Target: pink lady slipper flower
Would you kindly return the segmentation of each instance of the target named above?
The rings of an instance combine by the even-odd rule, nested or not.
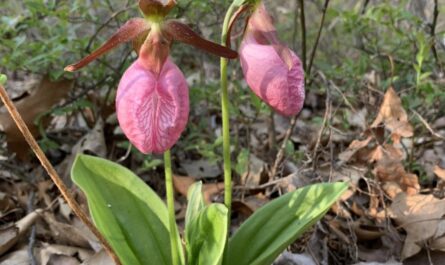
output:
[[[241,65],[246,81],[255,94],[275,110],[280,113],[286,116],[297,115],[301,110],[305,99],[304,80],[304,72],[301,61],[295,53],[287,47],[279,42],[276,31],[271,18],[262,2],[256,4],[242,7],[234,17],[232,24],[238,15],[252,6],[253,12],[248,20],[247,25],[239,51],[241,61]]]
[[[116,101],[116,110],[119,123],[123,131],[133,145],[143,153],[162,153],[171,148],[179,138],[186,126],[189,113],[189,97],[188,86],[184,76],[180,70],[169,57],[169,52],[173,40],[181,41],[220,56],[233,59],[237,57],[237,53],[227,48],[201,38],[186,25],[174,20],[164,20],[164,18],[175,5],[175,0],[139,0],[139,6],[146,18],[135,18],[130,20],[124,25],[101,47],[77,63],[66,67],[65,71],[76,71],[110,50],[122,43],[132,41],[133,45],[139,56],[137,60],[126,70],[118,86]]]

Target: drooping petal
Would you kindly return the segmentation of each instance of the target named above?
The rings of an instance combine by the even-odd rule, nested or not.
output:
[[[140,60],[138,60],[130,66],[122,78],[118,88],[116,102],[116,111],[121,128],[132,144],[143,153],[162,153],[172,147],[179,138],[187,123],[189,112],[189,96],[187,83],[183,75],[177,66],[169,59],[167,59],[158,77],[141,65]]]
[[[165,29],[173,38],[174,40],[182,42],[216,55],[230,59],[234,59],[238,57],[237,52],[232,50],[228,48],[207,40],[202,38],[196,33],[188,26],[180,22],[172,20],[166,21]]]
[[[145,19],[139,18],[133,18],[124,24],[110,39],[99,48],[78,62],[69,66],[65,67],[65,71],[71,72],[76,71],[85,66],[100,56],[104,54],[119,45],[123,43],[128,42],[139,36],[141,34],[150,29],[150,25]]]

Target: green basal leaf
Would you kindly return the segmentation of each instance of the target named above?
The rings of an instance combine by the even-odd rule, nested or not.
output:
[[[221,265],[226,241],[227,231],[228,209],[222,204],[216,204],[216,203],[204,208],[187,224],[185,237],[186,239],[186,245],[188,261],[187,265]]]
[[[332,205],[349,186],[345,183],[326,184],[325,183],[308,186],[287,194],[272,201],[261,208],[257,211],[243,224],[229,241],[228,252],[224,260],[224,265],[270,265],[276,258],[281,253],[307,229],[319,220],[328,210]]]
[[[186,213],[185,222],[186,226],[191,223],[192,219],[196,218],[199,214],[200,212],[205,206],[202,194],[202,182],[201,181],[194,183],[189,189],[187,198],[188,200],[188,204]]]
[[[79,155],[74,162],[72,169],[72,179],[83,191],[86,195],[92,218],[100,231],[105,237],[116,252],[124,265],[144,265],[149,264],[172,265],[171,248],[169,237],[168,212],[164,203],[153,190],[127,168],[107,160],[87,155]],[[184,260],[181,250],[180,261]],[[180,234],[176,231],[178,238]],[[177,249],[182,250],[182,246]]]

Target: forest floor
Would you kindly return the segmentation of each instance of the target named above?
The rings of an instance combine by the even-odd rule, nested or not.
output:
[[[296,241],[281,255],[275,264],[364,264],[408,265],[421,264],[445,264],[445,113],[443,105],[445,101],[445,20],[436,21],[437,32],[444,36],[444,40],[437,38],[434,50],[420,51],[422,37],[407,38],[407,45],[392,42],[394,32],[373,30],[374,18],[383,12],[382,21],[394,15],[402,21],[406,13],[388,11],[389,6],[371,4],[371,11],[357,12],[366,18],[362,20],[349,13],[328,13],[312,73],[307,76],[306,102],[293,127],[292,119],[273,113],[249,93],[237,66],[232,65],[230,93],[235,107],[231,106],[234,188],[232,232],[258,208],[281,195],[312,183],[346,181],[350,188],[319,222]],[[121,66],[103,73],[104,79],[93,83],[85,81],[90,73],[57,80],[45,74],[28,71],[0,69],[8,75],[6,89],[51,162],[86,212],[88,208],[84,194],[70,180],[71,165],[79,152],[111,159],[131,169],[161,196],[165,197],[162,156],[144,156],[129,144],[118,125],[114,111],[113,91],[120,76],[107,78],[111,70],[122,72]],[[73,213],[28,147],[5,108],[0,107],[0,265],[37,264],[49,265],[112,264],[95,237]],[[185,216],[187,190],[195,181],[202,180],[206,202],[222,202],[224,189],[221,153],[221,116],[219,112],[217,60],[202,62],[205,58],[183,55],[190,50],[178,48],[175,57],[179,65],[187,65],[188,80],[191,85],[192,109],[187,130],[173,150],[174,182],[176,193],[176,218],[182,230]],[[318,31],[322,1],[312,1],[308,17],[308,33],[313,41]],[[275,11],[279,30],[286,31],[288,22],[301,27],[290,14],[299,8],[293,4]],[[299,52],[301,31],[282,35]],[[364,24],[360,34],[341,23],[342,19]],[[425,56],[424,73],[415,72],[413,65],[419,62],[419,56]],[[430,6],[426,5],[420,21],[435,18]],[[402,35],[406,35],[410,26],[401,21],[396,27],[403,28]],[[419,26],[427,40],[436,38]],[[352,40],[357,42],[354,48],[342,46]],[[341,49],[342,55],[332,52],[333,46]],[[359,1],[348,1],[347,5],[356,6]],[[337,42],[347,32],[353,35]],[[403,5],[398,11],[412,10]],[[417,73],[424,79],[414,81]],[[411,50],[398,50],[399,45]],[[441,12],[445,4],[439,0]],[[205,26],[198,26],[205,33]]]

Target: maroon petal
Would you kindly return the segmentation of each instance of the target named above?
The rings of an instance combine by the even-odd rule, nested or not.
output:
[[[141,18],[135,18],[130,20],[125,24],[105,43],[99,48],[78,62],[69,66],[65,67],[65,71],[71,72],[76,71],[85,66],[100,56],[119,45],[119,44],[127,42],[132,40],[145,31],[149,30],[150,26],[148,22]]]
[[[171,20],[166,23],[165,29],[173,38],[173,39],[190,45],[216,55],[230,59],[234,59],[238,56],[237,52],[232,50],[228,48],[202,38],[189,27],[181,22]]]

